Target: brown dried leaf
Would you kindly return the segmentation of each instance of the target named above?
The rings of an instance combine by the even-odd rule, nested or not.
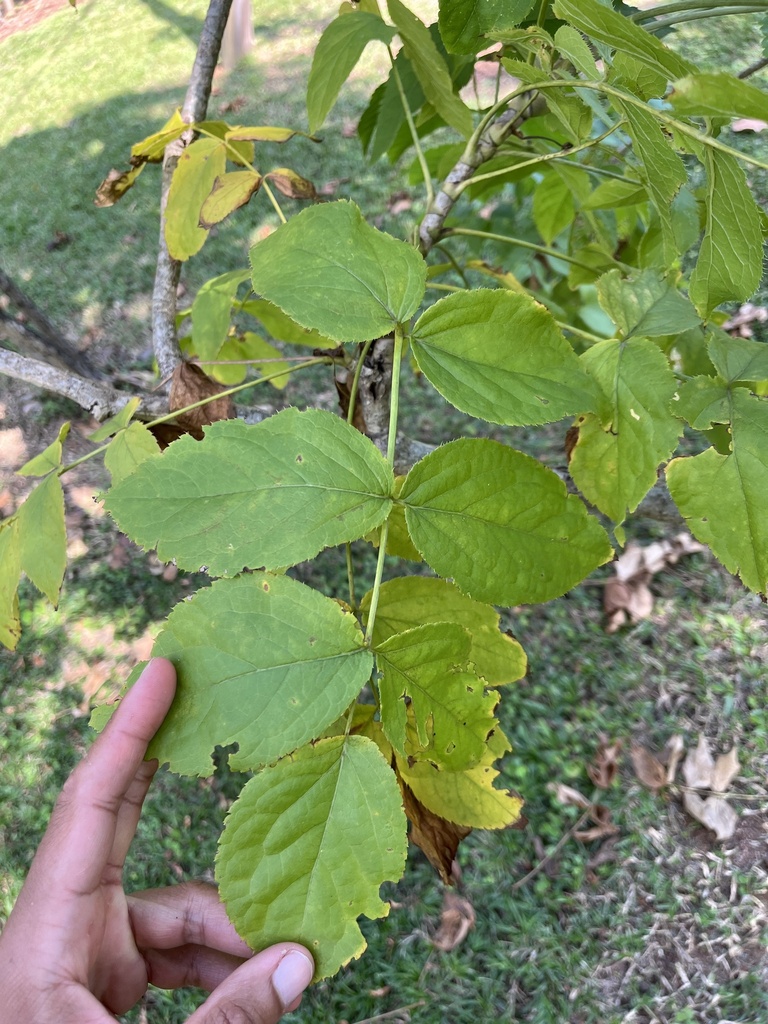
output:
[[[692,789],[707,789],[711,788],[714,766],[714,760],[710,751],[709,745],[705,737],[700,735],[697,747],[693,750],[689,751],[682,765],[682,771],[686,786]]]
[[[432,941],[436,948],[447,952],[453,950],[463,942],[475,924],[476,916],[472,904],[466,899],[451,891],[446,891],[444,899],[440,925],[436,934]]]
[[[143,169],[143,164],[125,172],[121,172],[115,169],[110,170],[107,176],[98,187],[93,204],[100,208],[111,207],[134,185],[136,179]]]
[[[408,786],[398,775],[406,815],[411,823],[409,839],[422,850],[445,884],[454,885],[452,866],[460,842],[470,834],[471,828],[459,826],[440,817],[421,804]]]
[[[587,767],[587,772],[594,785],[599,788],[609,788],[615,779],[618,769],[618,758],[622,748],[621,740],[609,743],[606,737],[602,737],[593,763]]]
[[[724,793],[738,773],[740,768],[737,755],[737,749],[735,745],[728,753],[719,755],[715,762],[712,775],[711,788],[715,793]]]
[[[679,734],[675,734],[668,740],[661,760],[666,764],[666,783],[669,785],[674,782],[678,764],[685,751],[683,738]]]
[[[296,172],[288,168],[278,168],[264,175],[281,193],[290,198],[296,199],[313,200],[317,198],[317,193],[312,182],[304,178]]]
[[[549,783],[546,788],[549,792],[553,793],[556,799],[561,803],[567,806],[574,806],[582,810],[588,810],[592,805],[590,800],[574,788],[561,783]]]
[[[658,792],[666,783],[666,772],[664,767],[658,759],[649,750],[639,743],[633,742],[630,749],[630,755],[636,776],[642,785],[654,792]]]
[[[573,831],[574,838],[583,842],[589,842],[618,834],[619,828],[611,822],[611,812],[605,805],[593,804],[590,808],[590,816],[596,824],[588,829]]]
[[[171,383],[169,404],[171,412],[219,394],[224,388],[205,374],[199,366],[186,362],[180,362],[174,370]],[[217,421],[234,417],[234,409],[231,396],[227,395],[220,398],[216,398],[197,408],[177,416],[177,423],[198,440],[203,438],[203,426]]]
[[[698,821],[714,832],[718,841],[730,838],[734,834],[738,821],[738,816],[725,799],[715,796],[711,796],[704,800],[696,793],[686,791],[683,795],[683,804],[688,813]]]

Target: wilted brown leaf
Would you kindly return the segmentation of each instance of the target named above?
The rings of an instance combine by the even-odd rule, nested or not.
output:
[[[447,952],[454,949],[463,942],[475,924],[476,916],[472,904],[466,899],[451,891],[446,891],[444,899],[440,925],[437,932],[432,941],[436,948]]]
[[[422,850],[445,884],[454,885],[452,866],[459,844],[473,830],[455,824],[440,817],[421,804],[408,786],[398,774],[406,814],[411,824],[409,839]]]
[[[671,785],[674,781],[676,773],[677,767],[685,751],[683,738],[679,734],[675,734],[667,741],[662,758],[662,762],[666,765],[666,781],[667,785]]]
[[[592,804],[589,809],[589,815],[595,823],[591,828],[580,830],[574,830],[573,837],[582,842],[589,842],[618,834],[619,828],[611,822],[611,811],[603,804]]]
[[[594,762],[587,767],[587,772],[594,785],[599,788],[609,788],[615,779],[618,769],[618,759],[623,743],[619,740],[609,744],[607,737],[602,737],[595,756]]]
[[[113,205],[132,187],[143,168],[143,164],[133,167],[124,173],[114,169],[110,170],[107,176],[98,187],[94,201],[94,205],[101,208],[109,207]]]
[[[728,753],[719,755],[715,761],[712,774],[711,785],[713,792],[718,793],[724,793],[738,773],[740,768],[737,755],[737,749],[735,745]]]
[[[556,799],[561,803],[567,806],[574,806],[582,810],[588,810],[592,805],[590,800],[574,788],[561,783],[549,783],[546,788],[549,792],[553,793]]]
[[[317,198],[317,193],[312,182],[304,178],[296,172],[288,168],[278,168],[264,175],[281,193],[290,198],[297,199],[313,200]]]
[[[174,370],[171,382],[169,405],[171,412],[219,394],[223,390],[222,386],[207,376],[199,366],[186,362],[180,362]],[[216,398],[199,407],[177,416],[178,424],[200,441],[203,436],[202,426],[224,419],[234,418],[234,409],[231,397],[227,395],[220,398]]]
[[[692,789],[707,789],[711,788],[714,765],[714,760],[710,751],[709,745],[705,737],[700,735],[697,747],[689,751],[682,765],[682,771],[686,786]]]
[[[655,793],[666,784],[666,770],[657,757],[641,744],[633,742],[630,749],[630,755],[636,776],[641,783]]]
[[[738,815],[722,797],[711,796],[704,800],[696,793],[686,791],[683,795],[683,805],[690,815],[713,831],[719,841],[729,838],[733,835],[738,821]]]

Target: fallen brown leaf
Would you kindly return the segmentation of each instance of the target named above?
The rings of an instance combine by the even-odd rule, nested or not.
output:
[[[703,799],[697,794],[686,790],[683,795],[683,805],[690,815],[715,833],[716,837],[719,841],[729,838],[734,834],[738,820],[738,816],[731,806],[721,797],[713,796]]]
[[[561,783],[549,783],[546,788],[552,793],[559,802],[567,806],[574,806],[582,810],[588,810],[592,805],[590,800],[574,788]]]
[[[714,765],[714,761],[706,738],[700,735],[697,747],[693,750],[689,751],[682,765],[682,771],[686,786],[692,789],[707,789],[711,788]]]
[[[595,756],[594,762],[587,767],[587,772],[591,780],[596,787],[606,789],[610,787],[615,779],[618,769],[618,759],[623,745],[620,740],[612,743],[608,742],[607,737],[602,737]]]
[[[573,837],[582,842],[589,842],[615,835],[619,832],[619,828],[611,822],[611,811],[603,804],[593,804],[590,808],[589,813],[595,825],[587,829],[573,831]]]
[[[671,785],[674,781],[678,765],[685,751],[683,738],[679,734],[675,734],[667,741],[662,758],[662,762],[666,765],[666,784]]]
[[[641,783],[655,793],[666,784],[666,770],[657,757],[641,744],[633,742],[630,749],[630,755],[636,776]]]
[[[475,924],[476,916],[472,904],[466,899],[451,891],[446,891],[444,898],[440,924],[432,942],[435,948],[448,952],[454,949],[464,941]]]
[[[714,793],[724,793],[728,788],[733,780],[738,774],[740,767],[737,756],[737,750],[735,745],[728,753],[719,755],[715,761],[712,774],[711,787]]]

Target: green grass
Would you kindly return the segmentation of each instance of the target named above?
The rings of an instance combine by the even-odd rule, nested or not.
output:
[[[370,948],[361,960],[309,992],[294,1022],[355,1022],[419,1003],[393,1020],[426,1024],[524,1021],[530,1024],[636,1024],[766,1020],[765,924],[757,909],[768,888],[759,840],[747,842],[749,821],[765,821],[768,739],[766,610],[705,556],[695,556],[653,581],[657,602],[651,619],[611,637],[602,632],[599,579],[546,606],[509,611],[504,619],[530,655],[527,679],[505,690],[501,722],[515,748],[503,764],[502,781],[526,796],[526,830],[472,834],[461,848],[462,892],[475,906],[478,924],[458,950],[440,954],[430,943],[440,920],[443,890],[419,851],[411,851],[404,881],[384,890],[394,907],[386,921],[362,923]],[[105,331],[113,365],[146,364],[147,314],[157,227],[158,173],[149,167],[132,193],[111,210],[95,210],[91,196],[111,166],[124,167],[131,143],[162,123],[181,99],[204,6],[202,0],[146,1],[101,0],[55,15],[31,31],[0,44],[4,96],[16,98],[1,124],[0,231],[3,264],[52,315],[78,335],[89,326]],[[16,654],[0,654],[0,761],[0,912],[7,915],[44,829],[56,793],[90,739],[83,691],[71,665],[106,660],[107,686],[118,686],[132,658],[130,645],[201,581],[165,583],[147,572],[146,559],[134,550],[123,569],[107,568],[114,535],[103,523],[87,526],[88,556],[71,564],[59,613],[24,589],[24,637]],[[721,751],[738,740],[743,769],[735,790],[742,816],[739,845],[718,846],[684,814],[675,795],[653,796],[639,785],[626,758],[614,786],[598,795],[620,830],[609,861],[593,863],[601,844],[569,840],[527,884],[511,888],[556,849],[579,815],[558,803],[547,784],[560,781],[594,795],[587,772],[602,736],[659,748],[676,732],[692,743],[700,731]],[[125,874],[130,889],[210,877],[218,833],[241,780],[223,770],[210,782],[159,774],[148,801]],[[291,1],[265,11],[254,56],[222,84],[211,108],[242,95],[245,105],[232,120],[304,126],[303,95],[295,82],[306,74],[312,42],[333,5]],[[387,228],[404,235],[416,213],[397,221],[385,212],[386,197],[401,186],[400,172],[382,163],[371,169],[342,129],[365,105],[365,77],[381,66],[375,56],[342,96],[319,147],[302,140],[263,150],[263,164],[289,163],[318,184],[344,178],[335,195],[353,197]],[[412,434],[429,441],[483,431],[539,456],[561,461],[562,429],[505,431],[470,421],[439,400],[428,384],[408,376],[402,406]],[[261,196],[245,215],[223,226],[184,271],[190,294],[210,275],[244,263],[249,238],[276,218]],[[739,20],[681,32],[680,44],[709,64],[747,64],[759,45],[752,21]],[[296,574],[337,597],[347,596],[343,554],[331,550]],[[199,1003],[200,994],[152,992],[146,1005],[152,1024],[181,1024]],[[289,388],[288,401],[336,403],[327,377],[309,375]],[[354,545],[362,591],[373,577],[374,552],[362,543]],[[45,252],[55,230],[72,235],[69,247]],[[52,424],[67,413],[54,401],[45,407]],[[639,522],[635,533],[645,541],[659,529]],[[692,964],[674,954],[675,944],[694,950]],[[678,961],[693,981],[687,989],[673,966]],[[115,633],[107,649],[96,639],[105,628]],[[735,143],[758,148],[759,137],[742,136]],[[123,1019],[140,1021],[139,1008]]]

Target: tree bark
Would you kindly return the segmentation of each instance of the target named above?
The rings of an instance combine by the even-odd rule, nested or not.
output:
[[[169,377],[181,359],[176,330],[177,290],[180,275],[181,263],[170,256],[165,239],[165,211],[172,177],[182,151],[192,140],[194,133],[190,131],[166,148],[163,166],[161,193],[161,219],[157,265],[152,303],[153,347],[161,374],[165,378]],[[210,96],[212,81],[232,0],[210,0],[181,114],[183,120],[191,124],[205,119]]]

